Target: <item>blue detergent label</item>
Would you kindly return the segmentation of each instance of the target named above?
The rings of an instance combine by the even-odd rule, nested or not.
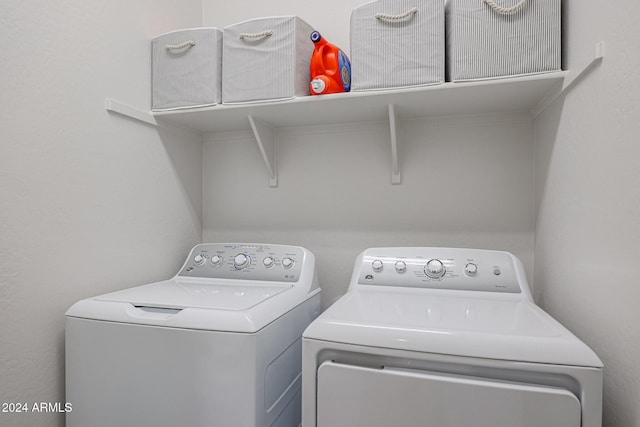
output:
[[[349,92],[351,84],[351,69],[350,62],[348,58],[341,49],[338,53],[338,59],[339,65],[342,84],[344,88],[345,92]]]

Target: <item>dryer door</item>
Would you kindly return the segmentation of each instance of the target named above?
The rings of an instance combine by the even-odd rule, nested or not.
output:
[[[581,409],[579,400],[568,390],[552,387],[433,372],[391,368],[378,369],[334,363],[328,360],[318,368],[317,401],[317,427],[351,427],[356,426],[379,427],[397,426],[410,427],[459,427],[463,426],[486,427],[581,427]]]

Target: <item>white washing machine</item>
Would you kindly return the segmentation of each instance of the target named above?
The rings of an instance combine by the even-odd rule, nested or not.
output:
[[[73,305],[66,313],[66,397],[73,409],[67,415],[67,427],[205,427],[298,427],[301,415],[301,333],[320,312],[320,295],[313,254],[302,247],[264,244],[202,244],[194,247],[177,275],[172,279],[83,300]]]
[[[533,302],[521,262],[509,253],[484,249],[419,248],[370,248],[357,258],[348,292],[316,319],[303,333],[303,427],[418,427],[601,427],[602,363],[593,351]]]

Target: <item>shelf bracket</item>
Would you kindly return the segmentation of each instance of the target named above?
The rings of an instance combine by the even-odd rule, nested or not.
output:
[[[108,111],[120,114],[151,125],[156,126],[158,125],[154,116],[148,112],[140,110],[115,100],[109,98],[105,98],[105,109]]]
[[[603,61],[605,54],[605,41],[600,41],[595,46],[595,55],[585,64],[581,67],[570,71],[564,79],[561,85],[559,85],[553,89],[533,108],[532,113],[534,119],[536,118],[550,106],[554,103],[557,98],[564,94],[581,78],[588,72]]]
[[[397,185],[401,183],[401,175],[399,167],[398,152],[398,129],[397,116],[395,110],[394,104],[388,104],[389,124],[390,133],[391,151],[391,182],[393,185]]]
[[[278,187],[277,176],[277,141],[275,135],[275,130],[272,126],[254,119],[250,114],[248,117],[254,137],[259,149],[268,172],[269,178],[269,186],[273,188]]]

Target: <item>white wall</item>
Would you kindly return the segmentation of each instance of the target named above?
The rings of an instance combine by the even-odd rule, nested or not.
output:
[[[64,311],[78,299],[164,278],[176,272],[186,251],[201,238],[201,141],[191,135],[153,128],[104,111],[105,96],[147,109],[150,104],[150,38],[156,34],[182,27],[201,25],[202,1],[121,0],[104,2],[70,0],[53,2],[4,0],[0,20],[0,39],[3,45],[0,62],[0,282],[0,402],[64,402]],[[64,426],[63,414],[0,414],[1,426]]]
[[[640,30],[636,19],[640,16],[640,4],[631,0],[612,4],[569,0],[564,2],[565,68],[574,69],[593,56],[595,43],[601,39],[606,41],[606,55],[603,63],[575,86],[568,94],[545,113],[536,123],[536,192],[537,222],[535,260],[535,278],[536,298],[547,310],[592,347],[604,362],[604,427],[623,427],[640,426],[640,325],[637,306],[640,295],[637,254],[640,241],[640,102],[639,72],[640,68]]]
[[[278,130],[278,188],[269,188],[266,170],[250,133],[209,134],[204,147],[204,215],[203,236],[205,241],[240,241],[300,244],[316,253],[325,307],[345,291],[356,255],[365,248],[373,246],[463,246],[512,250],[532,271],[533,231],[533,156],[532,123],[526,115],[513,114],[500,116],[442,117],[404,122],[400,148],[402,185],[391,185],[389,132],[387,124],[374,122],[326,127],[283,128]]]

